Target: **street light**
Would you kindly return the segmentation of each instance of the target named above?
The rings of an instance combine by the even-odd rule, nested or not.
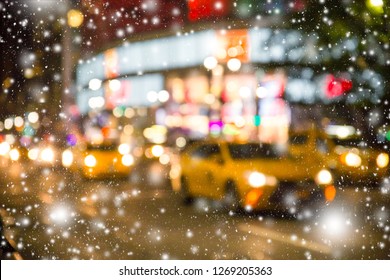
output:
[[[369,9],[372,12],[376,14],[383,14],[384,11],[383,8],[384,5],[383,0],[366,0],[366,5]]]
[[[84,18],[83,13],[82,15],[81,11],[74,9],[72,9],[68,11],[67,16],[68,21],[68,25],[73,28],[77,28],[80,27],[83,22]]]

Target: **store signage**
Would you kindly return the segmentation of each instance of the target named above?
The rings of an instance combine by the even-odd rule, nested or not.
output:
[[[118,77],[119,72],[118,69],[118,57],[116,49],[110,49],[104,52],[104,62],[105,78],[109,78],[107,79]]]
[[[213,19],[226,16],[230,13],[230,2],[232,1],[226,0],[188,0],[188,19],[191,21],[195,21],[209,19]]]
[[[217,32],[217,41],[218,43],[217,48],[215,51],[215,55],[220,62],[226,62],[233,58],[237,58],[242,62],[248,62],[249,60],[248,54],[249,44],[249,37],[247,29],[239,29],[233,30],[223,31]]]
[[[254,28],[249,31],[250,44],[251,48],[250,55],[250,62],[269,63],[273,62],[282,63],[290,62],[294,63],[311,62],[317,62],[317,52],[315,48],[315,38],[310,37],[310,35],[305,35],[296,30],[275,30],[268,28],[262,28],[258,29]]]

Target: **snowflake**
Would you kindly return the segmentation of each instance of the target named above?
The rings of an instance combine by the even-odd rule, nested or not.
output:
[[[192,238],[194,235],[192,231],[188,229],[186,233],[186,237],[188,238]]]
[[[197,254],[199,251],[199,246],[195,245],[192,245],[190,249],[192,254]]]

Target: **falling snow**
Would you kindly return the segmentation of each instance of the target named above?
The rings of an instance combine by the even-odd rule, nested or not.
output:
[[[3,222],[1,249],[9,243],[27,259],[305,259],[389,259],[390,225],[390,180],[388,176],[390,129],[388,101],[389,87],[389,58],[388,9],[369,2],[324,0],[314,1],[169,1],[153,0],[131,1],[4,1],[0,2],[0,15],[3,26],[0,35],[1,63],[0,116],[0,215]],[[267,151],[267,165],[251,150],[235,154],[228,149],[216,153],[222,146],[190,152],[191,145],[209,138],[240,142],[274,143],[281,152],[273,158]],[[309,130],[314,127],[323,129],[328,138],[319,133],[312,142],[294,148],[288,132]],[[319,192],[327,198],[319,205],[305,204],[305,197],[313,197]],[[322,169],[330,173],[330,181],[323,184],[319,175]],[[69,5],[80,12],[72,18],[68,17]],[[121,154],[119,143],[128,145],[126,151]],[[294,139],[303,142],[308,135]],[[248,178],[257,171],[254,181]],[[67,164],[65,150],[71,158]],[[232,67],[232,60],[240,63]]]

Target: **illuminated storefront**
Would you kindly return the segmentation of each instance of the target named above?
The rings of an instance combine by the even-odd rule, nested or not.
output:
[[[272,20],[290,12],[303,10],[307,1],[272,1],[272,3],[247,0],[229,1],[161,1],[116,1],[111,8],[121,7],[119,14],[114,14],[113,9],[102,10],[104,15],[112,21],[109,25],[96,19],[96,29],[103,28],[96,36],[115,36],[122,38],[138,33],[138,40],[127,41],[81,62],[77,69],[77,103],[82,114],[97,110],[114,110],[118,107],[131,108],[145,108],[153,114],[155,123],[191,137],[203,137],[210,134],[234,138],[254,139],[269,142],[286,142],[289,128],[296,119],[291,104],[329,104],[342,98],[348,103],[354,103],[365,94],[376,98],[384,94],[379,86],[384,80],[371,70],[331,73],[321,67],[322,61],[336,58],[342,48],[352,53],[356,46],[353,38],[346,38],[345,42],[327,51],[316,48],[318,35],[282,28],[269,28],[270,24],[262,24],[262,19]],[[239,18],[243,24],[240,28],[234,29],[229,25],[223,29],[211,26],[210,22],[228,21]],[[149,36],[147,32],[165,30],[168,26],[174,28],[161,35]],[[186,32],[175,32],[183,26],[195,26]],[[145,17],[142,23],[137,25],[137,20],[141,14]],[[354,82],[362,86],[351,90]],[[132,13],[135,17],[125,17],[126,13]],[[126,31],[121,35],[114,33],[122,30]],[[107,40],[102,37],[96,45]]]
[[[288,84],[289,69],[279,66],[286,63],[307,62],[316,63],[315,52],[306,52],[312,42],[310,36],[304,40],[296,40],[297,36],[303,37],[299,32],[286,30],[275,31],[268,28],[261,29],[249,29],[194,32],[185,36],[176,36],[124,44],[116,48],[110,49],[80,64],[78,68],[77,83],[79,90],[77,99],[81,112],[85,113],[99,105],[104,109],[113,109],[118,106],[139,107],[160,107],[165,110],[156,121],[161,125],[165,125],[173,129],[181,129],[194,137],[201,137],[210,133],[259,139],[265,141],[285,141],[290,120],[290,110],[284,99],[285,89],[293,91]],[[167,100],[159,100],[159,92],[168,92]]]

